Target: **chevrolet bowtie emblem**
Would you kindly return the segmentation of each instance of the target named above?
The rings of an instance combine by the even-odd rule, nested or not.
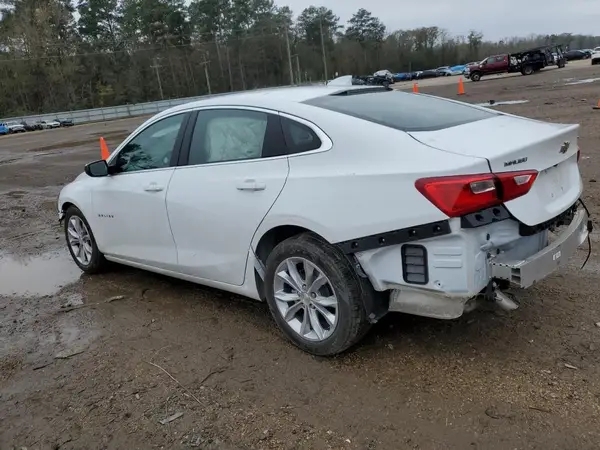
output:
[[[559,150],[559,153],[563,154],[567,152],[570,146],[570,142],[569,141],[565,141],[561,146]]]

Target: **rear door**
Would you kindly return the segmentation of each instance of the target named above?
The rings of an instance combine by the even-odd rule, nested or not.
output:
[[[179,271],[200,278],[239,286],[244,283],[245,269],[251,242],[256,230],[284,187],[289,169],[284,138],[279,117],[276,113],[257,109],[226,107],[199,110],[192,119],[195,123],[190,127],[180,165],[175,169],[167,195],[167,208],[170,222],[177,249]]]
[[[489,74],[503,73],[507,70],[508,64],[506,60],[507,55],[500,55],[487,58],[486,71]]]

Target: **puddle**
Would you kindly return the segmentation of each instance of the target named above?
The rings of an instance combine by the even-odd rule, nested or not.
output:
[[[72,260],[69,254],[65,252],[53,252],[34,257],[27,257],[21,258],[9,256],[0,256],[0,296],[16,296],[25,297],[51,295],[57,292],[64,286],[76,282],[80,277],[82,272]]]
[[[564,84],[566,85],[575,85],[592,83],[600,80],[600,78],[591,78],[589,79],[585,79],[581,80],[571,81],[567,83]]]
[[[517,100],[497,101],[491,100],[491,101],[483,103],[479,103],[475,105],[478,106],[488,107],[492,106],[511,105],[528,103],[530,101],[528,100]]]

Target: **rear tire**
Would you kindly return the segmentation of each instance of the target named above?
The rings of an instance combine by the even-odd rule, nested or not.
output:
[[[531,65],[527,65],[523,67],[521,72],[523,76],[524,75],[531,75],[534,71],[533,67]]]
[[[281,242],[271,253],[266,263],[265,286],[266,299],[274,319],[281,330],[294,345],[311,354],[319,356],[331,356],[342,352],[358,342],[372,326],[365,315],[364,297],[376,295],[368,280],[361,280],[349,260],[338,248],[330,245],[311,233],[304,233]]]
[[[82,271],[88,274],[94,274],[102,272],[107,268],[108,262],[98,248],[92,231],[90,226],[82,212],[73,205],[66,210],[64,221],[64,231],[68,249],[74,261]]]

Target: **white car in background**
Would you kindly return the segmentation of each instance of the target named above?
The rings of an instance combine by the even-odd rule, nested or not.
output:
[[[591,65],[593,65],[600,64],[600,47],[596,47],[593,51],[591,57]]]
[[[8,122],[5,124],[9,131],[9,133],[13,133],[26,132],[25,126],[17,122],[11,121],[12,122]]]
[[[59,128],[60,127],[60,123],[58,121],[50,120],[42,120],[40,123],[43,127],[45,129]]]
[[[391,310],[443,319],[456,319],[483,299],[510,310],[517,305],[501,291],[512,285],[527,288],[563,265],[585,240],[591,228],[586,209],[579,207],[582,185],[579,169],[578,126],[546,123],[454,101],[373,87],[316,86],[262,90],[213,97],[164,110],[140,126],[105,160],[90,163],[76,180],[61,190],[57,209],[73,260],[84,272],[93,273],[106,269],[108,260],[267,301],[277,325],[294,344],[315,355],[331,355],[344,351],[362,338],[371,325]]]

